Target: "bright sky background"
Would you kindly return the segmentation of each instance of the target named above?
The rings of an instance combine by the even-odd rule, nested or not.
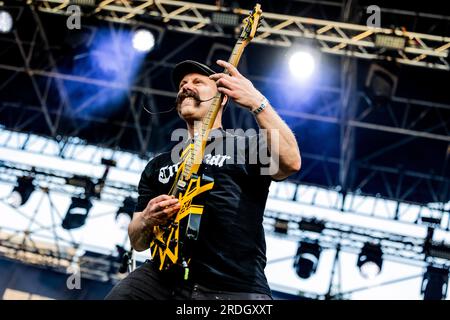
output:
[[[30,139],[27,150],[15,150],[24,138],[25,134],[10,132],[0,128],[0,161],[10,161],[15,163],[86,175],[95,178],[101,177],[104,167],[100,165],[93,165],[88,162],[99,163],[102,157],[114,157],[118,164],[118,168],[112,168],[108,180],[137,184],[142,170],[146,162],[131,154],[117,152],[113,155],[112,151],[89,146],[83,147],[71,147],[66,150],[66,155],[76,155],[77,160],[66,160],[52,156],[58,149],[54,141],[38,137]],[[341,252],[341,290],[345,292],[356,290],[349,298],[356,299],[421,299],[420,289],[424,268],[384,260],[381,274],[373,280],[364,280],[356,266],[357,254]],[[305,280],[298,277],[292,265],[297,246],[294,241],[268,235],[266,239],[268,263],[266,273],[272,289],[293,293],[301,291],[323,294],[327,292],[330,281],[331,269],[335,253],[333,249],[322,251],[317,272],[310,278]],[[60,222],[70,204],[70,196],[52,192],[50,196],[58,212],[52,216],[58,227],[55,231],[61,239],[73,239],[83,244],[85,249],[102,251],[106,253],[115,251],[115,244],[128,244],[126,229],[115,221],[117,206],[101,201],[95,201],[86,224],[81,228],[68,232],[60,227]],[[298,214],[304,217],[314,217],[326,220],[419,237],[425,237],[426,227],[349,213],[343,213],[335,210],[325,209],[285,200],[277,200],[269,198],[266,209]],[[0,209],[1,215],[0,226],[5,233],[10,229],[21,230],[28,228],[35,231],[41,226],[49,226],[53,223],[48,197],[40,191],[35,191],[28,202],[17,210],[6,204],[5,200],[12,189],[12,184],[0,182]],[[289,195],[294,188],[288,184],[283,185],[272,183],[271,196]],[[337,193],[323,190],[318,194],[318,201],[325,205],[333,201]],[[52,241],[54,235],[52,229],[39,231],[35,239],[46,239]],[[304,200],[311,196],[316,189],[309,187],[302,187],[299,192]],[[368,215],[373,209],[374,201],[361,201],[360,211],[366,210]],[[450,241],[450,234],[437,231],[435,239]],[[382,286],[375,285],[409,277],[409,280]],[[148,258],[149,251],[137,255],[139,259]],[[35,222],[30,226],[30,217],[35,214]],[[284,257],[288,257],[280,262],[270,262]],[[374,286],[376,287],[364,290],[365,287]],[[376,210],[384,210],[375,206]]]

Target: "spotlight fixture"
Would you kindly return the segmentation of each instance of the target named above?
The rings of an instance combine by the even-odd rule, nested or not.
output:
[[[155,44],[155,38],[153,34],[153,33],[148,30],[144,29],[140,29],[135,31],[132,41],[134,49],[139,52],[145,53],[151,51],[153,48]]]
[[[316,272],[321,252],[321,248],[317,240],[313,241],[300,241],[296,255],[294,259],[294,267],[297,274],[300,278],[306,279]]]
[[[114,167],[118,164],[117,163],[116,161],[112,159],[102,158],[101,160],[101,164],[106,166],[109,167]]]
[[[74,229],[78,228],[84,225],[89,212],[92,207],[92,204],[89,198],[82,198],[72,197],[72,202],[64,218],[62,223],[62,227],[67,230]]]
[[[235,36],[239,33],[240,25],[240,16],[234,12],[239,8],[239,3],[236,1],[223,1],[219,0],[217,6],[221,7],[220,11],[216,11],[211,14],[211,22],[221,29],[224,33],[228,35]]]
[[[115,220],[124,228],[126,228],[131,220],[132,220],[133,216],[137,202],[133,197],[126,197],[123,202],[122,206],[117,210]]]
[[[427,225],[435,227],[439,227],[439,226],[441,223],[441,217],[426,217],[422,216],[420,219],[421,222]]]
[[[132,218],[135,211],[136,204],[137,204],[136,200],[132,197],[126,197],[124,200],[122,205],[118,210],[116,214],[116,219],[121,214],[125,214]]]
[[[276,218],[275,217],[274,232],[276,233],[283,234],[287,234],[288,230],[288,225],[289,221],[284,219]]]
[[[325,229],[325,223],[322,221],[321,221],[314,218],[312,219],[303,219],[299,222],[299,226],[300,230],[309,231],[313,232],[320,233]]]
[[[72,0],[72,3],[76,5],[85,6],[95,6],[95,0]]]
[[[403,50],[405,47],[406,43],[406,39],[407,38],[398,36],[387,34],[377,33],[375,36],[375,46],[381,48],[383,48],[391,50]]]
[[[214,42],[210,48],[206,59],[206,64],[212,66],[214,71],[214,66],[216,61],[219,60],[223,60],[227,61],[229,56],[230,56],[233,49],[232,47],[218,42]]]
[[[8,33],[12,30],[13,24],[13,19],[10,13],[6,11],[2,10],[0,10],[0,33]]]
[[[70,0],[70,4],[73,5],[75,5],[79,7],[83,13],[88,15],[92,13],[93,13],[96,8],[96,0]]]
[[[127,251],[125,248],[119,245],[116,245],[116,247],[118,255],[117,260],[120,264],[120,266],[118,270],[119,273],[123,273],[127,272],[128,268],[131,263],[132,254],[132,250]]]
[[[316,66],[316,62],[314,57],[311,52],[305,51],[297,51],[290,56],[289,62],[289,66],[291,74],[297,79],[303,81],[309,79],[313,74],[315,70]]]
[[[449,268],[441,268],[432,266],[428,266],[423,278],[421,289],[421,294],[423,294],[423,300],[442,300],[446,298],[448,286]]]
[[[382,268],[382,261],[383,263],[382,257],[383,253],[382,252],[381,245],[367,242],[364,245],[358,257],[357,265],[363,277],[370,279],[372,279],[379,274]]]
[[[8,199],[8,203],[12,206],[16,208],[26,203],[35,189],[33,182],[34,178],[30,176],[25,176],[17,178],[17,185],[13,189]]]
[[[431,242],[428,246],[426,252],[427,256],[435,257],[443,259],[450,260],[450,245],[447,244],[442,242]]]
[[[386,104],[394,95],[396,91],[398,81],[398,77],[393,73],[389,70],[377,64],[372,64],[369,69],[368,74],[366,78],[365,87],[368,95],[372,102],[376,106],[382,106]]]
[[[212,14],[211,21],[215,24],[217,24],[223,26],[234,27],[238,26],[240,22],[239,17],[238,15],[231,12],[213,12]]]
[[[94,187],[95,193],[95,197],[100,198],[103,190],[104,189],[107,177],[111,168],[111,167],[115,167],[117,163],[116,162],[115,160],[111,159],[102,158],[101,160],[101,164],[106,166],[106,167],[102,176],[97,182]]]
[[[84,188],[85,192],[86,198],[88,198],[92,196],[97,196],[96,186],[94,182],[87,176],[79,175],[74,175],[74,176],[67,178],[66,179],[66,183],[73,186],[80,187]]]

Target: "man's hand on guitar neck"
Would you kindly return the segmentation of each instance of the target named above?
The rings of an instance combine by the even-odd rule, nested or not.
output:
[[[179,200],[172,196],[166,195],[165,194],[156,197],[150,200],[145,209],[141,212],[137,212],[133,215],[133,219],[130,223],[128,229],[131,244],[134,249],[138,251],[143,251],[149,248],[150,241],[153,234],[153,227],[158,225],[165,224],[169,219],[175,215],[180,208]]]
[[[254,115],[260,128],[268,130],[268,146],[273,157],[278,157],[278,167],[272,176],[275,180],[282,180],[301,169],[301,160],[300,153],[296,139],[290,128],[286,124],[268,102],[261,110],[264,110]],[[246,78],[238,71],[236,67],[229,63],[218,59],[217,64],[225,68],[229,74],[223,73],[212,74],[209,78],[215,80],[219,91],[227,96],[243,107],[253,112],[262,106],[263,101],[269,102],[265,98],[263,94],[254,87],[251,81]],[[273,132],[277,133],[272,140]]]
[[[208,77],[215,81],[219,91],[227,96],[243,107],[252,111],[259,107],[260,102],[265,98],[253,85],[251,81],[246,78],[231,64],[222,60],[218,60],[217,63],[220,66],[225,68],[228,72],[228,74],[222,73],[217,73]]]

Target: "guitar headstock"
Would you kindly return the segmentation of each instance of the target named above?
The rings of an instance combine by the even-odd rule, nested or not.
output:
[[[244,19],[243,22],[242,30],[239,38],[244,42],[248,42],[247,43],[251,41],[255,35],[258,27],[260,23],[262,12],[260,4],[256,4],[252,11],[250,12],[249,16]]]

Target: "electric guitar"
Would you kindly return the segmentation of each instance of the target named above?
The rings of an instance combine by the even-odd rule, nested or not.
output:
[[[181,155],[181,163],[177,171],[174,182],[168,194],[179,198],[180,208],[175,217],[165,225],[154,226],[153,235],[150,247],[153,260],[159,257],[159,270],[166,270],[177,264],[184,268],[184,279],[188,279],[189,271],[190,253],[193,243],[199,236],[201,218],[203,211],[203,205],[194,204],[197,196],[213,188],[214,184],[213,179],[207,176],[198,174],[203,158],[208,137],[222,103],[224,95],[218,91],[204,119],[195,126],[193,140],[183,151]],[[237,67],[244,49],[253,38],[259,25],[262,12],[258,3],[243,21],[241,31],[228,62]]]

